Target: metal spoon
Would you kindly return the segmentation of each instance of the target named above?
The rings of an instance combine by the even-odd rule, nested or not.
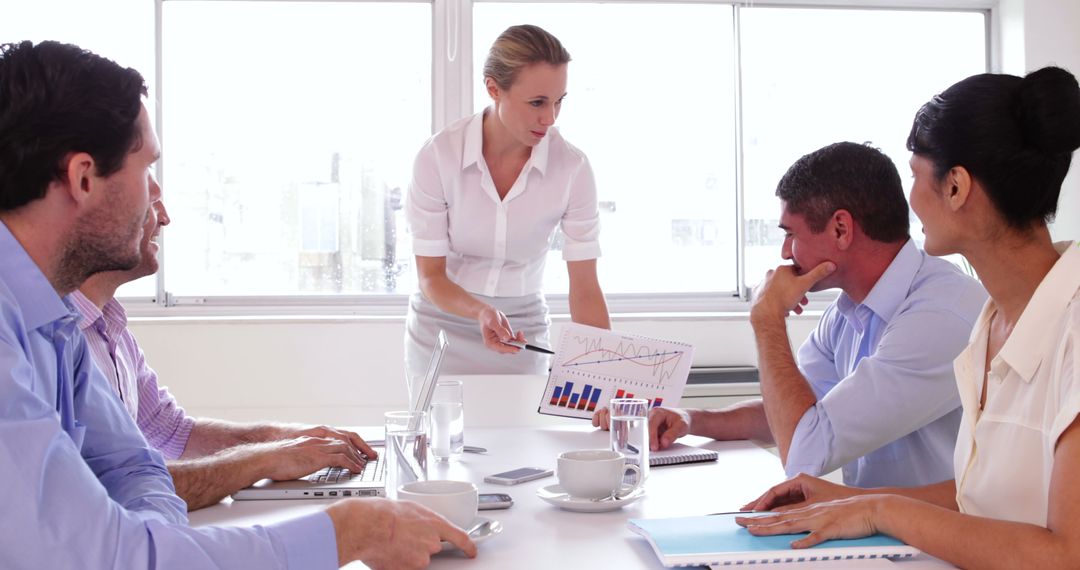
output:
[[[475,523],[467,529],[468,536],[474,541],[479,542],[500,533],[502,529],[501,522],[491,519],[476,521]],[[442,551],[449,551],[454,550],[458,547],[447,541],[442,541]]]
[[[492,519],[485,519],[477,522],[467,529],[467,533],[470,537],[474,538],[490,532],[490,527],[493,521]]]

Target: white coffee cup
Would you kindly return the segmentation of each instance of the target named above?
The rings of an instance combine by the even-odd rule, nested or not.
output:
[[[453,524],[464,529],[469,527],[477,516],[478,502],[478,491],[476,486],[469,482],[441,480],[411,482],[401,486],[398,492],[398,499],[416,502],[441,515]]]
[[[604,449],[566,451],[557,457],[557,476],[560,485],[571,497],[587,499],[600,499],[612,496],[623,497],[635,491],[642,483],[641,470],[637,465],[627,464],[625,456],[620,452]],[[636,482],[630,489],[623,489],[623,478],[627,469],[636,472]]]

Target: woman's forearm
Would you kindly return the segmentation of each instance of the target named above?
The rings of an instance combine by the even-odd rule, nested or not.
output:
[[[424,296],[442,311],[462,317],[474,320],[478,319],[481,312],[488,307],[457,284],[450,280],[446,274],[446,261],[444,257],[437,258],[416,256],[419,287]]]
[[[476,320],[481,312],[487,305],[478,300],[458,285],[454,283],[444,276],[436,278],[421,279],[420,288],[425,297],[443,311],[452,314],[466,318]]]
[[[596,293],[590,292],[580,292],[576,295],[572,294],[569,297],[569,305],[572,322],[579,323],[605,329],[612,328],[604,294],[597,289]]]
[[[1080,566],[1080,553],[1068,537],[1036,525],[973,516],[907,497],[897,496],[884,496],[879,498],[874,517],[877,530],[894,537],[927,553],[963,568],[1075,568]]]
[[[598,280],[595,259],[580,261],[568,262],[567,266],[569,277],[569,292],[568,299],[572,322],[593,326],[598,328],[611,329],[611,324],[606,301]]]
[[[956,493],[955,480],[948,480],[939,483],[916,487],[896,487],[867,489],[867,493],[877,493],[897,495],[929,503],[953,511],[959,510],[956,501]]]

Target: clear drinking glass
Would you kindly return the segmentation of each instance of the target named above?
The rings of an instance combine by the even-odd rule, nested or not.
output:
[[[384,414],[385,422],[385,449],[382,459],[385,463],[385,477],[387,498],[397,499],[397,491],[401,485],[415,481],[427,480],[428,426],[428,416],[427,412],[405,411],[392,411]]]
[[[461,456],[464,446],[463,386],[461,380],[440,380],[437,384],[433,394],[430,410],[431,422],[431,432],[430,445],[433,457],[440,461],[455,460]]]
[[[649,403],[647,399],[631,398],[623,398],[610,400],[610,439],[611,449],[622,453],[626,458],[626,463],[639,465],[642,484],[647,479],[649,466],[648,415]],[[629,474],[624,477],[624,484],[635,484],[634,478],[638,475]]]

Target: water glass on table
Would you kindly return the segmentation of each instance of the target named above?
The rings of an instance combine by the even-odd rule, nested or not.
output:
[[[610,400],[610,443],[611,449],[625,455],[627,465],[637,465],[641,471],[636,474],[627,474],[623,481],[628,484],[636,484],[634,477],[639,477],[642,484],[647,478],[649,470],[648,413],[649,400],[638,398],[619,398]]]
[[[392,411],[384,414],[385,424],[385,448],[382,459],[385,466],[385,477],[387,497],[396,500],[399,487],[412,482],[427,480],[428,428],[428,416],[427,412],[409,411]]]
[[[430,444],[433,457],[439,461],[456,460],[461,456],[464,446],[463,387],[461,380],[440,380],[435,387],[430,407],[431,427],[431,433]]]

